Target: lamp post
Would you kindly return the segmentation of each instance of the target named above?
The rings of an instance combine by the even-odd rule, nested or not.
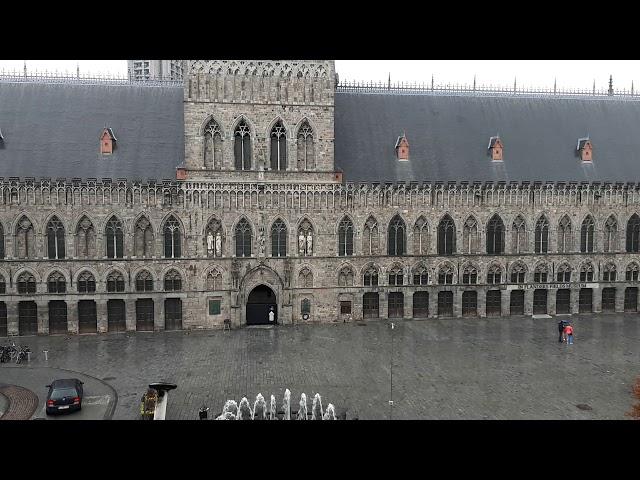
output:
[[[392,420],[393,408],[393,358],[394,346],[393,342],[394,338],[394,324],[392,321],[390,325],[391,327],[391,343],[390,366],[390,398],[389,402],[390,410],[390,420]]]

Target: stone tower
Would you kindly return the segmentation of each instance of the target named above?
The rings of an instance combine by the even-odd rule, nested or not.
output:
[[[335,61],[287,60],[189,60],[187,66],[184,87],[185,165],[177,170],[178,179],[209,179],[225,182],[250,181],[323,183],[341,181],[341,175],[334,171],[334,121]]]

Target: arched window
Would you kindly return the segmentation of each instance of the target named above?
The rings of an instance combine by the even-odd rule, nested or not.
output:
[[[217,122],[211,119],[206,126],[204,130],[204,146],[203,150],[204,154],[204,159],[203,159],[205,168],[218,170],[222,168],[222,139],[221,130]]]
[[[95,249],[96,245],[96,238],[94,226],[90,220],[84,215],[78,224],[76,232],[76,255],[80,258],[84,258],[95,257],[96,251]]]
[[[626,239],[626,252],[640,252],[640,217],[635,213],[629,220],[627,224]]]
[[[5,250],[4,233],[4,229],[1,223],[0,226],[0,259],[4,259],[5,257]]]
[[[505,229],[504,224],[499,215],[495,214],[490,220],[487,227],[487,241],[486,239],[487,254],[499,255],[504,253],[504,237]]]
[[[250,257],[252,250],[252,230],[247,220],[243,218],[238,223],[235,228],[235,237],[236,257]]]
[[[65,229],[58,217],[54,216],[48,223],[46,229],[47,245],[48,259],[65,259]]]
[[[273,257],[281,257],[286,256],[287,244],[287,228],[285,223],[281,219],[277,219],[272,225],[271,230],[271,249]]]
[[[309,288],[313,287],[313,277],[312,273],[309,268],[305,267],[299,272],[298,279],[298,286],[301,288]]]
[[[354,282],[354,275],[352,269],[348,267],[343,267],[340,271],[338,277],[338,286],[353,286]]]
[[[311,310],[311,303],[309,299],[305,298],[301,300],[301,313],[302,315],[306,314],[310,314]]]
[[[286,139],[286,131],[283,125],[282,121],[278,120],[272,128],[270,134],[270,158],[271,170],[286,170],[287,166]]]
[[[29,272],[22,272],[18,277],[17,282],[18,294],[32,294],[36,293],[36,281],[34,276]]]
[[[423,264],[419,264],[416,268],[413,269],[413,285],[428,285],[428,270]]]
[[[449,215],[445,215],[438,225],[438,254],[443,255],[452,255],[456,250],[455,239],[456,235],[455,230],[455,225],[452,218]]]
[[[313,132],[307,121],[304,121],[298,131],[297,140],[297,152],[298,170],[311,170],[315,168],[315,156]]]
[[[487,283],[490,284],[500,284],[501,282],[501,276],[502,270],[500,266],[496,264],[494,264],[489,267],[487,275]]]
[[[78,293],[92,293],[96,291],[96,283],[95,278],[89,271],[84,271],[79,275],[77,283]]]
[[[164,234],[164,254],[165,258],[181,258],[181,237],[180,224],[174,216],[170,216],[165,223],[163,230]]]
[[[472,216],[467,218],[464,224],[463,233],[463,253],[471,254],[472,253],[476,253],[478,249],[478,236],[477,223],[476,219]]]
[[[106,244],[106,253],[108,258],[123,258],[123,227],[121,222],[114,216],[112,216],[107,223],[105,228]]]
[[[617,249],[617,220],[612,214],[605,223],[604,228],[603,251],[606,252],[615,252]]]
[[[6,282],[4,276],[3,277],[0,273],[0,294],[5,294],[6,292]]]
[[[518,215],[514,221],[512,227],[512,252],[517,254],[527,252],[527,238],[526,225],[525,221],[522,216]]]
[[[593,218],[589,214],[584,220],[581,227],[581,246],[580,251],[584,253],[587,252],[594,252],[594,222]]]
[[[215,291],[222,290],[222,274],[218,270],[214,269],[207,274],[206,283],[207,290],[211,291]]]
[[[35,237],[33,224],[31,222],[26,216],[22,216],[17,224],[16,229],[16,256],[19,258],[35,258]]]
[[[305,219],[301,223],[298,229],[297,241],[298,243],[298,254],[301,256],[311,256],[313,253],[314,236],[313,235],[313,227],[309,221]]]
[[[439,268],[438,275],[438,284],[453,284],[453,272],[454,274],[453,266],[449,264],[444,264]]]
[[[562,253],[571,252],[571,222],[568,216],[566,215],[562,217],[559,223],[558,236],[558,252]]]
[[[586,282],[593,281],[594,275],[594,269],[593,265],[589,262],[585,262],[581,267],[580,272],[580,281],[582,282]]]
[[[477,269],[472,265],[468,264],[464,266],[463,271],[463,284],[476,284],[477,282]]]
[[[545,216],[541,216],[538,220],[536,224],[535,231],[535,253],[548,253],[549,228],[549,224],[547,219]]]
[[[388,277],[388,285],[404,285],[404,274],[402,266],[394,265],[389,272]]]
[[[534,282],[538,283],[542,283],[547,282],[548,276],[548,267],[546,263],[540,263],[535,267],[534,272]]]
[[[205,230],[205,236],[204,240],[207,256],[211,258],[216,257],[221,257],[223,248],[223,231],[221,223],[218,219],[214,218],[209,221]]]
[[[405,254],[406,250],[405,247],[406,243],[405,234],[406,228],[405,223],[400,216],[396,215],[392,219],[389,226],[388,237],[388,255],[400,256]]]
[[[558,267],[557,272],[557,281],[567,283],[571,281],[571,268],[569,264],[565,263],[563,263]]]
[[[136,275],[136,291],[140,292],[153,291],[153,279],[150,273],[146,270],[143,270]]]
[[[60,272],[54,272],[49,275],[47,282],[47,289],[48,293],[66,293],[66,282],[65,278]]]
[[[638,281],[638,276],[639,268],[637,263],[633,262],[628,265],[626,269],[626,273],[625,277],[626,281]]]
[[[363,233],[363,255],[377,255],[379,247],[379,232],[377,222],[375,218],[371,216],[366,220]]]
[[[164,291],[178,291],[182,290],[182,281],[180,273],[175,270],[171,270],[167,272],[164,278]]]
[[[353,225],[351,221],[348,217],[344,217],[341,221],[338,228],[339,245],[338,246],[338,256],[348,256],[353,255]]]
[[[414,255],[420,255],[428,253],[428,225],[426,219],[421,215],[416,222],[414,226],[413,237]]]
[[[234,146],[235,166],[236,170],[250,170],[252,165],[251,158],[251,147],[250,128],[243,118],[238,124],[234,132]]]
[[[377,268],[373,266],[369,266],[364,272],[363,279],[363,286],[378,286],[378,272]]]
[[[122,274],[118,271],[112,271],[107,277],[107,292],[124,292],[125,288],[124,287],[124,278]]]
[[[154,252],[154,239],[153,230],[149,221],[146,217],[141,216],[136,223],[134,238],[134,246],[135,256],[144,258],[152,256]]]
[[[516,262],[513,266],[511,270],[511,283],[525,283],[526,274],[527,270],[525,265],[520,262]]]
[[[612,282],[616,280],[616,276],[617,270],[615,264],[611,263],[609,263],[604,266],[603,273],[603,281],[609,282],[610,281]]]

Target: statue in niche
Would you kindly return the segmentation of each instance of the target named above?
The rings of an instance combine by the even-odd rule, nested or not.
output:
[[[291,262],[288,258],[286,261],[285,259],[284,272],[284,282],[286,287],[290,287],[291,279],[291,273],[292,269]]]
[[[300,255],[304,255],[305,253],[305,237],[303,232],[300,232],[299,239],[298,238],[299,248],[299,253]]]
[[[212,231],[209,231],[206,238],[207,246],[207,250],[208,256],[212,256],[214,253],[214,238],[211,232]]]
[[[233,287],[235,289],[239,288],[238,287],[238,282],[240,270],[240,262],[236,259],[234,259],[231,266],[231,270]]]
[[[217,233],[216,231],[215,242],[215,255],[216,257],[220,257],[222,256],[221,251],[221,241],[222,241],[221,237],[221,233],[218,231]]]
[[[310,255],[312,254],[312,246],[313,240],[311,231],[310,230],[307,234],[306,243],[307,250],[307,254]]]
[[[260,255],[264,257],[265,251],[265,237],[264,226],[261,226],[260,228],[259,241]]]

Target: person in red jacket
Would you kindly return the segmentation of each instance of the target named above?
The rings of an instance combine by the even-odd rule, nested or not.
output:
[[[567,345],[569,345],[573,344],[573,328],[571,324],[567,324],[564,331],[565,334],[567,339]]]

